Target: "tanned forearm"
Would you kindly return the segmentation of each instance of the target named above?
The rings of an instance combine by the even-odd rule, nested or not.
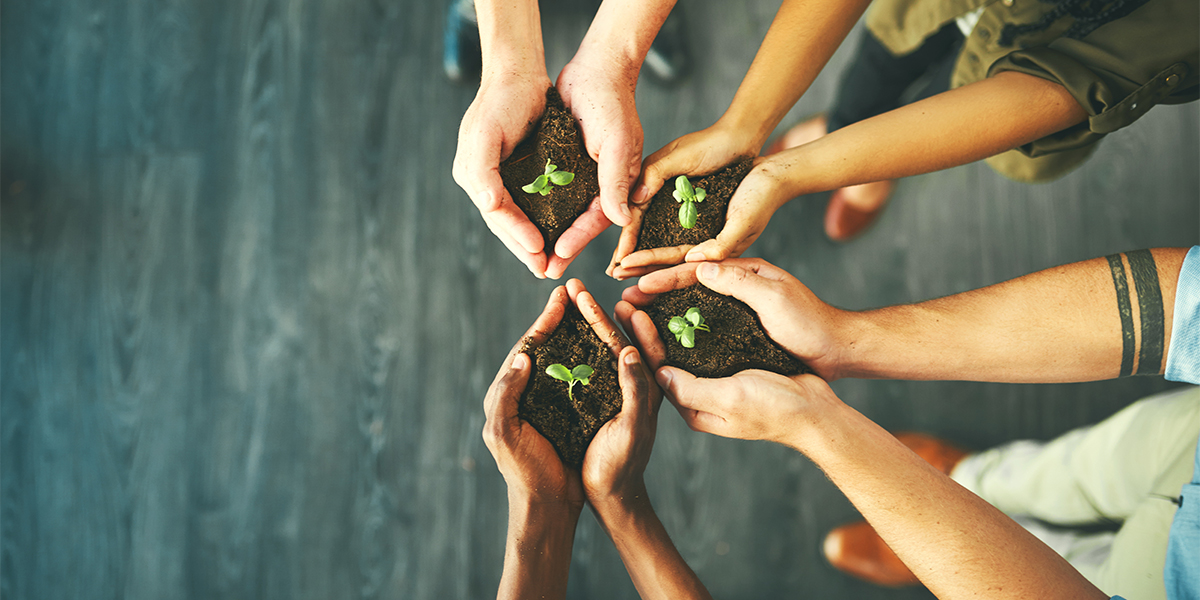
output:
[[[798,436],[788,444],[807,455],[826,473],[909,568],[941,600],[961,598],[1014,599],[1064,599],[1107,598],[1056,553],[996,509],[927,464],[879,426],[832,397],[809,432]]]
[[[509,519],[503,573],[497,595],[499,599],[565,598],[574,535],[581,507],[564,504],[536,503],[509,495]]]
[[[680,555],[653,509],[648,497],[644,492],[633,498],[617,499],[594,507],[598,518],[612,539],[642,600],[660,599],[711,600],[710,594]]]
[[[1162,373],[1170,343],[1175,291],[1186,249],[1164,248],[1129,252],[1052,268],[988,287],[925,302],[848,314],[842,333],[842,376],[920,380],[941,379],[1005,382],[1067,382],[1100,380],[1131,375]]]
[[[753,62],[728,109],[718,124],[754,134],[754,149],[759,148],[785,115],[808,88],[836,50],[869,4],[869,0],[784,0]]]
[[[792,198],[800,195],[864,183],[888,180],[950,168],[992,156],[1060,131],[1083,121],[1088,115],[1061,84],[1020,73],[1004,72],[982,81],[967,85],[847,126],[817,140],[772,157],[772,169],[783,174],[783,192],[780,197]]]

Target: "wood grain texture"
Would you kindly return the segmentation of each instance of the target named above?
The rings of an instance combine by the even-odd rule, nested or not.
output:
[[[543,307],[554,283],[534,280],[494,237],[450,176],[457,126],[475,90],[445,82],[440,67],[443,3],[315,0],[61,0],[53,3],[2,0],[0,28],[0,332],[0,596],[7,598],[483,598],[494,594],[503,556],[506,488],[481,440],[481,398],[503,356]],[[820,232],[825,195],[799,199],[780,211],[752,252],[788,269],[834,305],[858,308],[913,301],[978,287],[1054,265],[1149,246],[1195,244],[1200,236],[1199,113],[1195,105],[1157,108],[1134,126],[1110,136],[1087,166],[1051,185],[1019,186],[977,164],[905,180],[877,227],[852,244],[833,245]],[[878,590],[838,574],[819,557],[824,532],[857,514],[811,462],[781,447],[695,435],[667,409],[648,474],[650,494],[681,552],[718,598],[787,596],[922,598],[927,592]],[[928,430],[979,448],[1019,437],[1045,438],[1102,418],[1142,395],[1169,386],[1156,377],[1106,383],[1052,386],[845,381],[834,384],[843,399],[887,427]],[[699,71],[675,88],[641,85],[637,96],[648,152],[716,120],[730,100],[778,4],[683,1]],[[613,546],[591,516],[582,518],[577,536],[570,585],[571,598],[636,598]],[[547,59],[553,74],[569,60],[588,25],[581,3],[545,7]],[[615,229],[600,236],[568,270],[611,307],[624,286],[601,274],[616,240]],[[826,107],[848,53],[843,48],[784,124]]]

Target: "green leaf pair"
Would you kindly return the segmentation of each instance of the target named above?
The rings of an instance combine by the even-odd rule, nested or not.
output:
[[[680,174],[675,181],[675,189],[672,194],[676,201],[681,204],[679,211],[679,220],[682,228],[689,229],[694,227],[698,217],[698,212],[695,204],[703,202],[706,197],[706,190],[699,188],[694,188],[686,176]]]
[[[554,378],[568,383],[568,395],[573,403],[573,388],[576,383],[580,383],[584,385],[590,385],[590,378],[594,372],[593,368],[587,365],[579,365],[572,369],[567,369],[564,365],[556,363],[548,366],[545,373]]]
[[[668,329],[685,348],[694,348],[695,342],[695,333],[697,330],[711,332],[699,310],[695,307],[691,307],[685,313],[683,317],[675,316],[670,319],[668,323]]]
[[[557,166],[552,164],[547,160],[544,174],[539,176],[530,184],[523,186],[522,190],[529,194],[537,193],[543,196],[548,195],[552,188],[551,184],[559,186],[566,186],[572,182],[574,178],[574,174],[569,172],[561,171],[557,171]]]

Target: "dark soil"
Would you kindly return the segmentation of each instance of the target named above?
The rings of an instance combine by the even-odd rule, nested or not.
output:
[[[698,283],[686,288],[660,294],[645,310],[655,325],[667,351],[665,364],[683,369],[699,377],[716,378],[727,377],[745,369],[760,369],[787,375],[794,375],[812,371],[768,337],[755,313],[744,303],[737,299],[717,293]],[[697,331],[695,335],[695,347],[690,349],[682,346],[667,325],[672,316],[682,316],[690,307],[697,307],[712,332]]]
[[[546,109],[530,136],[517,145],[511,156],[500,165],[500,171],[505,187],[516,204],[530,219],[541,232],[545,241],[545,253],[551,253],[558,238],[587,208],[599,192],[596,163],[588,154],[576,122],[563,103],[557,90],[552,87],[547,90]],[[531,183],[544,172],[547,160],[561,171],[574,173],[574,180],[566,186],[552,186],[552,191],[547,196],[523,191],[522,187]]]
[[[566,465],[576,469],[581,469],[586,448],[601,426],[621,411],[621,394],[616,366],[616,357],[588,324],[574,304],[570,304],[558,327],[541,345],[530,348],[528,339],[522,351],[530,354],[533,360],[533,372],[518,405],[518,414],[551,442]],[[546,374],[546,367],[558,363],[570,369],[585,363],[595,369],[588,385],[576,384],[572,393],[575,401],[568,396],[568,384]]]
[[[690,229],[683,229],[678,218],[680,204],[674,198],[672,193],[675,189],[675,177],[668,178],[661,189],[652,198],[644,214],[635,251],[654,248],[671,247],[683,245],[697,245],[709,239],[714,239],[724,226],[729,202],[737,187],[753,167],[753,159],[748,157],[732,163],[713,173],[703,177],[690,179],[693,187],[706,190],[706,198],[696,206],[698,214],[695,226]]]

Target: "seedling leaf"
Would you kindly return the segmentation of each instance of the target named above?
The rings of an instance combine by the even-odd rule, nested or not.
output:
[[[570,184],[573,180],[575,174],[567,172],[557,171],[552,173],[548,174],[549,179],[554,185],[563,186]]]
[[[671,333],[679,336],[688,326],[686,321],[681,317],[676,316],[671,318],[668,324],[668,328]]]
[[[693,348],[695,344],[694,340],[695,338],[695,328],[686,328],[679,337],[680,344],[686,348]]]
[[[546,372],[548,375],[554,378],[565,382],[569,382],[573,379],[572,372],[565,367],[564,365],[555,363],[547,367]]]
[[[679,220],[682,227],[689,230],[695,226],[698,215],[694,202],[689,201],[684,203],[680,206],[679,213]]]
[[[679,196],[681,196],[685,199],[694,196],[693,187],[687,177],[683,175],[681,175],[676,178],[675,184],[676,190],[680,195],[675,197],[680,200]]]
[[[687,321],[691,323],[693,327],[699,326],[703,323],[703,319],[697,307],[692,307],[687,310],[684,316]]]
[[[594,369],[587,365],[578,365],[571,371],[571,375],[577,380],[584,381],[585,386],[587,384],[585,380],[589,378],[594,373]]]

